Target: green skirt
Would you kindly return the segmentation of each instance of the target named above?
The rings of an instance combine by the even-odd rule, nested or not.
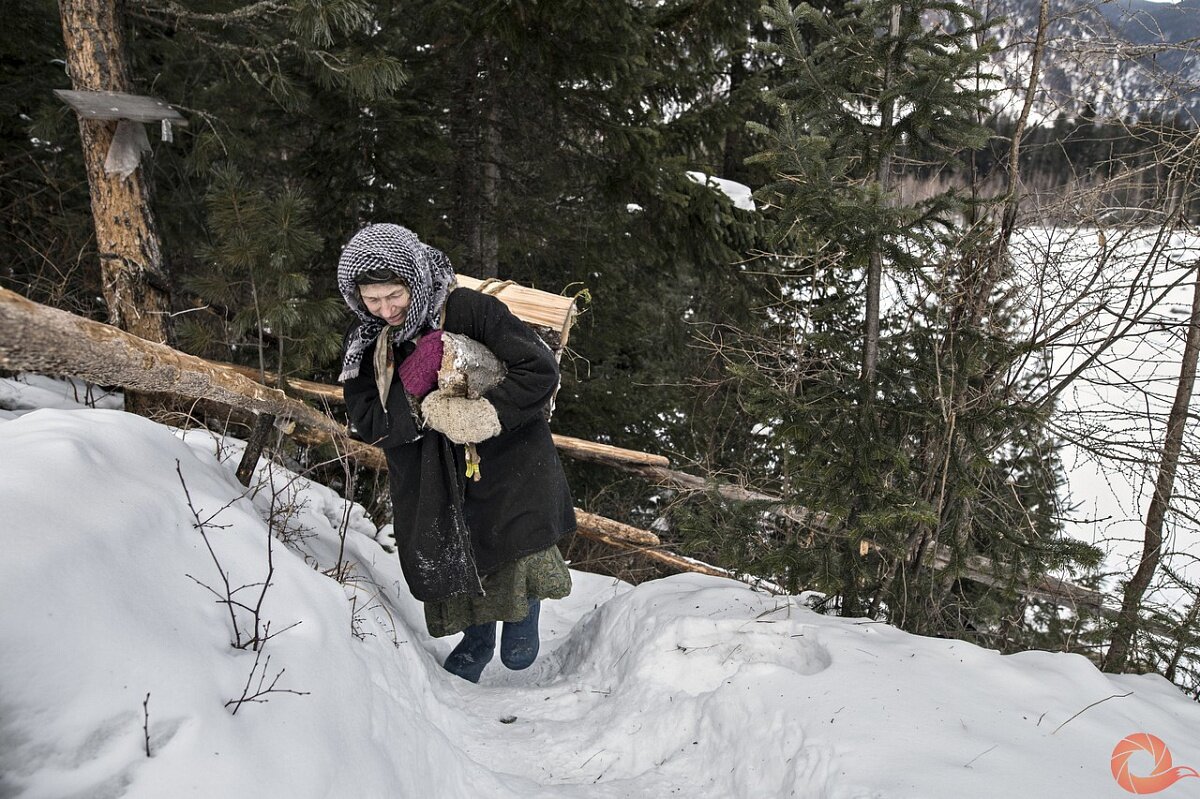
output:
[[[469,626],[492,621],[520,621],[528,614],[529,598],[546,599],[562,599],[571,592],[571,577],[567,566],[556,545],[548,548],[503,565],[496,571],[481,578],[485,595],[478,597],[461,594],[442,600],[425,603],[424,607],[428,632],[435,637],[443,637],[460,632]]]

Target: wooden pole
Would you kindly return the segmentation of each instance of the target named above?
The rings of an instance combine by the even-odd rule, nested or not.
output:
[[[259,459],[276,420],[275,416],[263,413],[257,416],[236,471],[236,477],[243,486],[249,486]]]

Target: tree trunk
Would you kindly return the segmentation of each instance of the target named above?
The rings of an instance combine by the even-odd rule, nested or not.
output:
[[[881,240],[877,240],[869,257],[866,291],[865,328],[862,374],[864,397],[868,403],[873,396],[879,352],[880,326],[880,301],[883,263]],[[884,100],[880,108],[879,146],[882,150],[876,172],[875,180],[885,198],[891,189],[892,145],[888,142],[894,123],[896,101],[890,98]],[[890,89],[901,22],[901,5],[893,4],[889,32],[892,41],[887,68],[883,77],[883,88],[885,92]]]
[[[495,94],[495,78],[490,67],[490,46],[481,38],[470,43],[460,64],[459,82],[455,93],[451,121],[453,142],[456,149],[455,182],[456,206],[456,232],[466,249],[465,262],[459,267],[476,278],[498,277],[498,233],[496,227],[497,195],[499,180],[499,147],[498,106]]]
[[[998,266],[1006,256],[1009,242],[1016,225],[1017,214],[1020,204],[1020,145],[1040,83],[1041,64],[1045,51],[1050,15],[1050,0],[1039,0],[1039,20],[1033,48],[1030,71],[1022,108],[1015,125],[1010,145],[1007,178],[1007,192],[1005,197],[1000,231],[997,238],[997,252],[992,264]]]
[[[721,176],[728,179],[747,183],[743,161],[744,120],[738,119],[727,128],[724,139],[723,150],[723,162]],[[727,95],[730,101],[734,101],[746,80],[747,71],[744,54],[737,53],[732,57]]]
[[[342,424],[275,389],[269,388],[218,365],[121,331],[117,328],[34,303],[13,292],[0,288],[0,368],[76,377],[103,385],[118,385],[128,389],[220,402],[246,411],[272,414],[317,432],[326,441],[332,441],[343,454],[363,451],[363,457],[382,464],[381,451],[350,439]]]
[[[1139,628],[1139,613],[1141,602],[1161,560],[1164,524],[1174,486],[1200,353],[1200,264],[1196,264],[1193,300],[1177,389],[1168,419],[1157,480],[1145,521],[1142,557],[1133,576],[1127,584],[1112,641],[1103,661],[1103,670],[1116,673],[1126,668],[1134,637]]]
[[[145,169],[139,168],[126,178],[105,173],[104,164],[118,122],[111,120],[93,120],[80,117],[79,126],[90,192],[103,287],[110,323],[154,343],[171,342],[169,322],[170,298],[157,231],[151,209]],[[132,89],[125,57],[122,15],[117,0],[61,0],[59,4],[69,73],[75,90],[128,92]]]

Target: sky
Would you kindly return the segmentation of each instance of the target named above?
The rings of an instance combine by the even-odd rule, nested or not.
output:
[[[1082,656],[1039,652],[1006,655],[955,640],[917,637],[869,620],[818,615],[799,597],[771,596],[731,580],[687,573],[635,585],[573,570],[574,592],[542,611],[543,654],[530,670],[512,673],[493,661],[477,686],[453,677],[439,666],[457,638],[431,639],[386,543],[390,534],[329,488],[262,460],[249,491],[233,477],[243,444],[204,430],[178,430],[120,411],[121,399],[77,384],[27,375],[0,383],[0,798],[45,799],[250,796],[307,797],[823,797],[842,799],[985,797],[1119,797],[1132,789],[1154,787],[1165,797],[1200,796],[1200,779],[1185,777],[1166,787],[1177,770],[1200,765],[1200,707],[1158,675],[1104,675]],[[234,617],[223,602],[226,580],[241,608]],[[250,644],[256,624],[265,642],[257,653]]]

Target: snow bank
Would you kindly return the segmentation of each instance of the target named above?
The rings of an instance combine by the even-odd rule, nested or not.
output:
[[[240,444],[194,431],[185,434],[112,409],[13,409],[31,394],[12,381],[2,381],[9,397],[0,434],[0,797],[469,797],[800,797],[1121,796],[1108,765],[1115,743],[1139,730],[1162,737],[1179,765],[1200,765],[1200,709],[1160,677],[1105,676],[1080,656],[1032,652],[1008,657],[958,641],[920,638],[877,623],[817,615],[793,598],[768,597],[734,581],[689,574],[633,586],[575,571],[576,591],[543,611],[544,656],[527,672],[509,672],[495,661],[477,686],[447,675],[438,665],[455,641],[426,635],[420,606],[407,594],[395,558],[381,549],[367,517],[328,488],[261,463],[258,489],[249,493],[232,477]],[[268,572],[268,553],[275,569],[260,610],[273,635],[262,653],[236,648],[229,610],[219,602],[225,572],[239,600],[253,608]],[[343,585],[329,576],[344,528],[350,577]],[[276,680],[264,703],[227,704]],[[285,530],[288,547],[269,536],[268,517]],[[237,621],[245,639],[253,615],[241,609]],[[199,515],[221,571],[195,525]]]

